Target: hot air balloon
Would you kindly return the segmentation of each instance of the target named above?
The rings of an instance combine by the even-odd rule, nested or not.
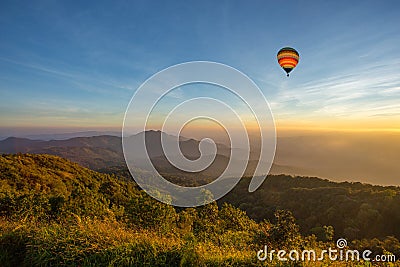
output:
[[[298,63],[299,59],[299,55],[297,51],[294,49],[290,47],[285,47],[281,49],[280,49],[278,53],[277,54],[277,59],[279,64],[285,71],[287,73],[287,77],[289,77],[289,73],[295,68]]]

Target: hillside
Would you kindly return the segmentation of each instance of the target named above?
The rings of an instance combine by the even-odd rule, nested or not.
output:
[[[318,233],[323,225],[332,225],[335,230],[335,237],[345,236],[350,239],[356,239],[392,236],[400,237],[400,230],[398,226],[400,222],[400,187],[392,186],[379,186],[354,182],[335,182],[314,177],[294,177],[287,175],[269,175],[259,189],[252,193],[247,192],[250,178],[242,178],[236,187],[223,198],[218,201],[220,206],[224,203],[229,203],[245,211],[253,220],[260,221],[265,219],[273,220],[275,211],[279,209],[284,209],[292,212],[300,226],[301,232],[306,235]],[[189,173],[184,175],[180,174],[172,169],[161,169],[161,173],[170,181],[179,184],[187,184],[189,180],[193,186],[210,182],[209,176]],[[107,173],[116,173],[126,179],[132,179],[126,167],[101,170]]]
[[[301,233],[308,235],[323,225],[333,225],[336,237],[345,236],[351,239],[372,238],[376,237],[383,238],[390,235],[400,238],[400,231],[398,227],[400,223],[400,187],[393,187],[375,186],[366,184],[342,182],[338,183],[317,178],[301,177],[293,177],[285,175],[273,175],[268,177],[259,189],[253,193],[248,193],[248,184],[250,179],[243,178],[233,190],[218,202],[223,203],[229,203],[247,212],[250,217],[258,221],[265,219],[273,220],[275,211],[279,209],[291,210],[299,222]],[[0,169],[2,183],[2,188],[6,188],[8,192],[13,192],[18,194],[34,192],[67,200],[76,201],[70,196],[83,197],[82,192],[91,198],[111,183],[118,183],[120,197],[128,198],[132,191],[136,187],[126,167],[108,168],[101,170],[109,174],[99,173],[58,157],[35,155],[2,155]],[[188,174],[184,176],[169,169],[165,176],[173,182],[184,184],[191,180],[191,185],[197,185],[211,181],[207,175]],[[152,174],[137,168],[135,175],[145,178]],[[364,221],[373,223],[373,227]],[[139,190],[135,189],[135,195]]]
[[[400,187],[394,187],[376,186],[367,184],[343,182],[339,183],[317,178],[305,177],[293,177],[285,175],[274,175],[268,177],[257,191],[248,194],[248,187],[250,179],[242,179],[236,187],[227,195],[218,202],[223,203],[229,203],[246,211],[249,216],[256,220],[273,219],[276,209],[283,209],[292,211],[300,226],[302,233],[306,235],[316,233],[324,225],[334,226],[336,238],[343,236],[349,239],[376,238],[383,238],[387,236],[393,236],[400,238],[400,191]]]
[[[357,195],[363,195],[363,200],[372,202],[385,198],[394,205],[398,198],[398,189],[355,184],[338,184],[315,178],[270,177],[265,185],[276,193],[268,196],[265,186],[261,189],[267,197],[263,199],[259,195],[244,193],[247,178],[225,199],[237,204],[241,201],[244,209],[249,209],[252,216],[264,214],[268,217],[273,210],[273,218],[269,221],[256,222],[248,217],[245,212],[226,203],[219,206],[215,203],[198,208],[178,209],[156,201],[137,188],[133,182],[127,182],[113,175],[98,173],[56,156],[42,155],[18,154],[16,155],[0,155],[0,263],[4,266],[119,266],[206,266],[276,266],[276,259],[268,263],[257,261],[256,252],[265,245],[282,248],[325,248],[332,245],[334,228],[328,226],[313,230],[316,236],[301,235],[291,212],[280,209],[281,203],[275,207],[261,206],[267,198],[271,204],[274,197],[288,203],[299,203],[307,197],[310,203],[317,203],[321,195],[342,197],[344,190],[338,187],[349,188],[350,192],[359,192],[349,196],[355,200]],[[376,254],[390,251],[400,256],[400,243],[395,237],[355,241],[350,245],[359,248],[369,248]],[[390,223],[398,223],[394,212],[389,219],[383,217],[382,224],[389,227]],[[285,190],[292,193],[292,201],[283,200]],[[336,203],[337,208],[343,208],[347,200]],[[305,205],[301,205],[294,213],[300,215]],[[319,188],[323,191],[315,195],[312,188]],[[314,205],[314,213],[318,217],[318,207]],[[254,203],[251,210],[249,200]],[[296,190],[304,193],[295,195]]]
[[[211,228],[208,216],[223,221],[223,217],[219,218],[217,205],[213,204],[205,208],[211,211],[188,209],[178,213],[171,206],[157,202],[136,188],[132,182],[124,182],[111,175],[98,173],[61,158],[47,155],[17,154],[19,155],[0,155],[0,266],[94,266],[128,266],[176,266],[181,263],[190,266],[200,261],[217,263],[226,261],[232,254],[216,259],[207,253],[202,253],[206,235],[215,252],[224,249],[212,244],[215,228]],[[225,211],[233,210],[238,213],[238,219],[243,220],[246,229],[252,225],[257,226],[247,216],[232,207],[226,206]],[[234,260],[238,262],[255,262],[254,258],[236,248],[232,248],[242,255]],[[241,244],[249,247],[249,239]],[[227,225],[224,230],[219,231],[227,231],[231,228]],[[243,230],[244,226],[233,231]],[[189,238],[186,242],[184,236]]]
[[[286,221],[292,232],[281,231],[279,227],[267,222],[258,224],[246,216],[244,212],[229,205],[219,207],[214,203],[195,209],[182,209],[176,210],[170,206],[156,201],[140,190],[131,182],[125,182],[115,176],[98,173],[56,156],[42,155],[18,154],[17,155],[0,155],[0,262],[2,266],[173,266],[222,266],[264,266],[256,257],[256,249],[266,244],[288,244],[288,238],[296,238],[296,242],[290,246],[297,246],[301,241],[301,237],[296,229],[293,218],[290,213],[282,211],[277,213],[277,223]]]

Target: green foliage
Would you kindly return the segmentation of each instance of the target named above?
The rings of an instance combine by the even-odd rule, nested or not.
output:
[[[257,206],[249,212],[274,214],[272,222],[265,220],[257,222],[250,218],[245,211],[226,203],[219,207],[215,201],[197,208],[175,209],[171,206],[157,201],[138,189],[134,183],[110,174],[100,174],[55,156],[21,154],[0,156],[0,266],[269,266],[300,266],[296,263],[262,262],[257,260],[256,252],[265,245],[281,249],[305,246],[312,247],[326,247],[330,244],[317,242],[315,236],[305,237],[300,235],[299,228],[294,217],[290,211]],[[352,246],[359,248],[369,248],[375,252],[400,254],[400,245],[397,237],[391,236],[384,239],[365,239],[353,241]],[[383,216],[376,219],[378,207],[370,203],[359,208],[356,219],[381,220]],[[333,226],[324,226],[311,231],[322,241],[332,242],[334,231]],[[392,192],[383,192],[377,199],[384,198],[388,205],[398,196]],[[165,196],[158,192],[159,196],[167,200],[170,196]],[[354,227],[365,227],[355,222]],[[254,194],[251,198],[257,204]]]
[[[193,226],[195,221],[198,221],[198,217],[197,210],[193,208],[189,208],[182,210],[179,214],[177,222],[177,226],[179,229],[180,233],[184,236],[186,235],[193,236]]]
[[[318,234],[323,235],[321,227],[331,225],[334,229],[334,239],[345,237],[349,240],[377,237],[381,239],[391,235],[400,238],[400,191],[400,187],[393,187],[375,186],[366,184],[345,182],[337,183],[317,178],[303,177],[293,177],[285,175],[273,175],[268,177],[258,190],[252,193],[247,192],[250,179],[243,178],[232,191],[219,201],[220,204],[229,203],[245,211],[253,220],[260,221],[265,219],[273,221],[276,209],[282,209],[291,211],[300,227],[302,235]],[[328,240],[327,237],[320,236],[321,240]]]
[[[316,236],[316,238],[320,241],[329,242],[327,241],[332,241],[334,236],[334,228],[331,226],[325,226],[321,227],[317,226],[319,227],[315,227],[310,230],[310,233]]]
[[[175,223],[177,219],[177,215],[175,209],[171,206],[160,202],[150,197],[143,191],[132,197],[125,210],[129,221],[132,227],[144,227],[150,229],[157,229],[165,233],[171,231],[175,228]]]
[[[290,211],[283,210],[279,210],[275,212],[276,222],[271,229],[271,240],[281,248],[294,248],[298,246],[300,239],[299,228],[297,224],[295,223],[295,219]]]
[[[197,219],[193,225],[193,232],[199,239],[203,241],[208,240],[216,240],[218,233],[219,226],[218,213],[218,208],[217,203],[213,202],[206,205],[197,208]]]
[[[251,231],[255,229],[257,225],[256,223],[247,216],[246,212],[234,207],[235,206],[229,205],[231,204],[224,203],[219,213],[219,216],[221,220],[221,224],[220,227],[225,230],[242,231]]]
[[[7,222],[6,224],[2,222],[0,230],[1,230],[0,241],[0,260],[1,266],[20,266],[23,260],[25,259],[28,247],[27,247],[29,240],[30,232],[32,231],[20,229],[20,224],[17,225],[12,222]]]

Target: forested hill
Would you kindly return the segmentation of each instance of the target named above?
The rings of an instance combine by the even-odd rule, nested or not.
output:
[[[303,177],[294,177],[286,175],[274,175],[268,177],[259,189],[252,193],[248,192],[249,178],[243,178],[232,191],[218,202],[221,206],[225,201],[247,212],[250,218],[259,221],[266,219],[273,221],[275,210],[283,209],[291,211],[299,223],[301,232],[306,235],[314,234],[320,237],[323,225],[329,225],[334,227],[336,237],[344,236],[350,239],[372,238],[377,237],[382,238],[393,235],[400,239],[400,187],[394,187],[376,186],[367,184],[343,182],[339,183],[317,178]],[[93,213],[99,212],[100,207],[103,213],[108,212],[110,207],[115,208],[122,203],[140,191],[133,182],[125,182],[127,177],[120,179],[114,174],[102,174],[80,166],[67,160],[55,156],[41,155],[18,154],[0,156],[0,166],[2,201],[6,201],[4,197],[12,192],[18,195],[27,194],[43,194],[50,198],[54,210],[55,200],[60,205],[74,205],[75,212],[79,212],[79,205],[87,211],[94,208]],[[103,204],[92,208],[89,203],[98,202]],[[4,214],[7,205],[3,205],[0,209]]]
[[[285,176],[272,176],[254,193],[247,193],[249,179],[244,178],[219,204],[213,203],[198,208],[176,209],[169,205],[158,202],[139,189],[132,181],[121,179],[113,174],[101,174],[56,156],[21,154],[0,155],[0,266],[111,266],[169,266],[265,266],[263,262],[257,261],[256,252],[265,245],[274,248],[325,248],[332,245],[336,237],[346,237],[351,247],[362,249],[368,248],[376,254],[390,252],[400,256],[399,230],[400,206],[399,189],[395,187],[381,187],[361,184],[335,183],[315,178],[304,178]],[[365,237],[369,238],[364,240],[352,240]],[[271,262],[272,267],[279,262]],[[300,228],[296,223],[297,216]]]
[[[18,154],[8,154],[0,156],[0,215],[10,216],[16,213],[28,213],[34,210],[47,217],[55,217],[64,212],[101,217],[107,214],[127,201],[129,197],[141,193],[135,188],[135,184],[121,181],[111,174],[102,174],[86,168],[82,167],[78,164],[56,156],[46,155]],[[31,215],[38,215],[34,213]]]
[[[318,236],[323,236],[323,225],[334,226],[336,238],[344,236],[351,239],[373,238],[378,237],[382,238],[393,235],[400,239],[400,191],[400,187],[394,186],[382,186],[352,182],[335,182],[315,177],[304,177],[285,175],[269,175],[259,189],[252,193],[247,192],[250,178],[242,178],[239,183],[234,189],[217,203],[221,204],[227,202],[245,211],[251,218],[258,221],[274,219],[275,210],[284,209],[293,212],[303,234],[314,234]],[[176,184],[182,180],[187,181],[197,181],[202,177],[191,174],[185,176],[167,173],[165,177]],[[131,177],[127,167],[101,170],[108,173],[115,173],[129,180]]]
[[[276,214],[276,224],[265,222],[258,223],[252,220],[242,211],[230,205],[217,206],[215,202],[202,207],[175,210],[172,206],[158,202],[136,187],[133,182],[128,182],[111,175],[98,173],[56,156],[20,154],[12,155],[0,155],[0,266],[265,266],[263,262],[257,260],[256,252],[266,244],[276,247],[297,247],[301,245],[318,246],[314,238],[303,239],[290,212],[280,210]],[[270,266],[278,264],[275,259]]]
[[[220,201],[230,203],[246,211],[250,217],[257,220],[272,219],[275,210],[284,209],[292,211],[304,234],[319,233],[324,225],[330,225],[334,227],[336,237],[344,236],[350,239],[382,237],[393,235],[400,238],[400,188],[393,186],[376,186],[368,184],[343,182],[335,182],[313,177],[295,177],[284,175],[274,175],[268,177],[259,189],[253,193],[248,193],[248,185],[251,179],[242,179],[236,187]]]
[[[301,232],[306,235],[313,234],[320,236],[324,225],[329,225],[334,227],[336,237],[344,236],[350,239],[375,238],[382,238],[393,235],[400,239],[400,187],[378,186],[360,183],[334,182],[325,179],[306,177],[294,177],[286,175],[273,175],[268,177],[259,189],[252,193],[248,192],[249,178],[242,178],[238,185],[227,195],[217,202],[221,205],[225,202],[234,205],[247,213],[249,217],[257,221],[268,220],[273,221],[275,211],[281,209],[292,211],[300,227]],[[110,207],[115,208],[133,195],[141,193],[135,183],[130,181],[128,172],[124,173],[125,178],[119,177],[121,173],[118,168],[115,173],[104,174],[96,172],[56,156],[42,155],[17,154],[0,156],[1,191],[3,195],[12,192],[18,194],[44,194],[51,198],[52,203],[57,200],[65,206],[69,203],[77,209],[77,205],[88,211],[94,208],[84,204],[98,202],[103,205],[97,205],[93,213],[97,212],[102,207],[102,213],[107,212]],[[4,204],[0,209],[5,210]]]

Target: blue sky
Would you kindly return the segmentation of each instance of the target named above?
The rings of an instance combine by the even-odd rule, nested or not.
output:
[[[398,14],[400,3],[395,1],[233,1],[114,1],[13,1],[0,1],[0,126],[2,130],[20,127],[53,128],[58,127],[88,129],[120,128],[127,105],[138,86],[155,73],[174,64],[195,60],[206,60],[220,62],[234,67],[247,74],[261,89],[270,103],[278,126],[290,128],[400,129],[400,49],[400,18]],[[276,52],[288,44],[300,52],[300,63],[288,79],[276,61]],[[187,98],[192,96],[190,91],[180,90],[178,95]],[[177,92],[170,98],[176,99]]]

